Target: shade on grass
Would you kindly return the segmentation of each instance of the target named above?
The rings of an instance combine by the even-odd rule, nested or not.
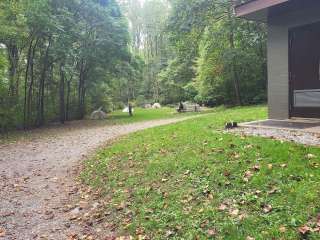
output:
[[[133,134],[98,152],[96,156],[88,161],[81,176],[85,183],[103,191],[105,199],[112,199],[106,202],[105,211],[112,213],[107,221],[113,221],[120,233],[133,235],[142,234],[152,239],[206,239],[210,238],[223,239],[245,239],[249,237],[257,239],[300,239],[298,228],[307,224],[311,227],[315,227],[317,215],[320,211],[319,206],[320,173],[319,166],[320,149],[256,137],[237,136],[222,131],[225,121],[235,121],[240,122],[266,118],[266,107],[244,107],[246,108],[220,109],[214,113],[181,123],[147,130]],[[309,239],[319,239],[320,235],[316,232],[308,234]]]

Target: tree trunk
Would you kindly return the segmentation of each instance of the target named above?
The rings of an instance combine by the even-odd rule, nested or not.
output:
[[[18,90],[16,87],[17,83],[16,85],[17,76],[16,78],[18,65],[19,59],[19,53],[17,45],[15,43],[11,43],[7,45],[7,47],[8,57],[10,66],[9,67],[9,96],[13,97],[17,97]]]
[[[239,78],[238,73],[236,66],[236,60],[234,55],[235,49],[235,43],[234,36],[235,28],[233,12],[234,0],[230,0],[230,6],[228,14],[229,22],[230,26],[229,37],[229,43],[231,51],[233,55],[232,57],[231,68],[232,75],[234,88],[235,92],[236,100],[236,104],[238,105],[242,105],[240,90]]]
[[[85,83],[87,72],[88,71],[86,65],[85,60],[82,59],[80,65],[79,85],[78,90],[78,117],[79,119],[83,119],[85,115],[85,95],[86,91],[85,87]]]
[[[37,39],[36,42],[32,48],[30,60],[29,66],[30,64],[30,69],[29,73],[30,77],[30,82],[28,91],[27,108],[27,116],[26,120],[28,125],[30,123],[30,119],[32,114],[32,97],[33,93],[34,77],[34,62],[35,52],[39,39]]]
[[[24,91],[24,115],[23,113],[24,118],[23,125],[25,130],[28,126],[27,121],[27,97],[28,81],[29,75],[30,61],[32,52],[33,40],[34,39],[32,39],[29,46],[27,56],[27,62],[25,74]]]
[[[60,66],[60,89],[59,93],[60,97],[60,121],[63,125],[64,123],[66,118],[65,107],[65,78],[64,67],[64,63],[61,63]]]
[[[51,45],[51,39],[49,39],[48,45],[46,49],[45,55],[43,61],[43,67],[40,76],[39,88],[38,99],[38,107],[37,124],[38,126],[42,126],[44,123],[44,99],[45,81],[47,77],[47,73],[49,66],[49,52]]]
[[[71,86],[71,82],[73,78],[73,76],[70,76],[72,77],[68,80],[67,85],[67,98],[66,102],[67,100],[66,107],[66,120],[69,121],[70,119],[70,100]]]

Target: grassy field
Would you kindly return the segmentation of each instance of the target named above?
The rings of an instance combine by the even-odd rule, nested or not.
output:
[[[201,114],[209,113],[217,110],[215,109],[208,109],[199,113],[186,113],[180,114],[173,108],[164,107],[160,109],[151,109],[135,108],[135,110],[132,117],[128,117],[128,113],[124,113],[121,111],[116,111],[110,114],[107,120],[106,121],[110,123],[117,124],[124,124],[137,122],[144,121],[148,121],[153,120],[170,118],[183,117]]]
[[[181,123],[147,130],[133,134],[98,152],[95,158],[88,160],[81,176],[85,183],[103,192],[106,204],[104,211],[111,214],[108,218],[122,235],[143,235],[151,239],[301,239],[320,239],[317,227],[320,223],[319,219],[320,175],[319,163],[320,149],[289,143],[255,137],[236,136],[223,131],[224,122],[232,120],[239,122],[266,118],[266,107],[245,107],[232,109],[220,109],[214,113]]]

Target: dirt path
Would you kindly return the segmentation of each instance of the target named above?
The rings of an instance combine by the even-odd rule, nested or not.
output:
[[[74,180],[75,173],[79,161],[100,146],[108,141],[123,135],[147,128],[179,122],[188,119],[186,118],[175,119],[159,120],[125,125],[109,126],[94,126],[60,127],[35,131],[30,133],[30,138],[13,143],[0,145],[0,239],[6,239],[10,240],[15,239],[23,240],[36,239],[73,239],[71,233],[77,231],[77,227],[70,222],[70,210],[75,212],[67,205],[72,197],[78,191]]]

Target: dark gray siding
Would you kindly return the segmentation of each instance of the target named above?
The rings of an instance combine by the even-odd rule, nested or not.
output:
[[[269,113],[269,118],[278,119],[285,119],[289,117],[289,68],[288,59],[289,43],[288,34],[290,28],[315,22],[320,21],[320,7],[314,7],[301,10],[277,17],[273,17],[269,19],[268,28],[268,91]]]

